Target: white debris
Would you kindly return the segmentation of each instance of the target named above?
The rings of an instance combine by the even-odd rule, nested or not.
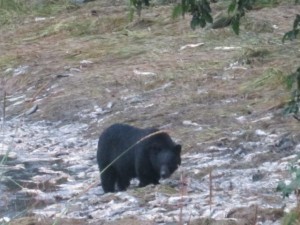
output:
[[[35,17],[35,22],[45,21],[46,19],[46,17]]]
[[[193,122],[189,120],[185,120],[181,123],[184,125],[198,126],[201,126],[197,123]]]
[[[261,136],[265,136],[268,134],[264,131],[259,129],[258,128],[255,132],[256,135]]]
[[[109,109],[111,109],[113,105],[113,102],[108,102],[106,107]]]
[[[25,74],[28,72],[29,66],[27,65],[24,65],[20,66],[17,68],[13,70],[13,76],[17,76]]]
[[[232,50],[241,49],[241,47],[227,46],[218,46],[213,49],[218,50]]]
[[[8,223],[12,220],[8,217],[4,217],[0,218],[0,220],[1,224],[3,222]]]
[[[134,69],[133,72],[135,75],[152,76],[156,76],[157,74],[153,72],[140,71],[136,69]]]
[[[204,45],[204,43],[198,43],[194,44],[188,44],[180,47],[179,51],[181,51],[187,48],[193,48],[198,47]]]

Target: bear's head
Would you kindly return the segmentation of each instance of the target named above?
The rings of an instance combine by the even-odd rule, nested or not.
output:
[[[152,166],[156,172],[158,175],[159,173],[160,178],[164,179],[170,177],[172,174],[178,167],[181,163],[181,145],[176,144],[172,141],[168,135],[167,135],[163,138],[156,138],[156,140],[151,147],[150,152],[150,159]]]

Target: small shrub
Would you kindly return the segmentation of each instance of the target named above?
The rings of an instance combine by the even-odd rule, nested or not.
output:
[[[288,183],[281,181],[278,184],[276,191],[282,192],[283,199],[284,198],[288,197],[293,193],[295,193],[297,198],[297,204],[295,209],[285,215],[282,220],[282,224],[285,225],[292,225],[299,224],[300,214],[300,168],[293,163],[290,166],[289,171],[291,175],[291,179],[289,183]],[[299,160],[300,156],[298,154],[297,160]]]
[[[15,21],[21,21],[24,16],[29,14],[37,16],[46,16],[56,14],[61,11],[65,10],[69,11],[78,9],[80,7],[69,0],[47,0],[35,2],[31,1],[17,0],[0,0],[0,25],[4,25],[13,23]]]
[[[284,114],[293,114],[294,118],[300,121],[300,119],[298,115],[299,114],[300,98],[300,66],[296,71],[288,76],[287,75],[286,81],[287,87],[290,91],[291,89],[291,97],[284,110]]]
[[[297,14],[293,24],[293,29],[284,34],[283,39],[282,37],[282,42],[285,42],[286,39],[287,41],[287,39],[291,41],[297,38],[297,36],[300,32],[300,14]]]

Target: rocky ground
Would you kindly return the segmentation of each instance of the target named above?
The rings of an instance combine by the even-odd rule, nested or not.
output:
[[[192,31],[189,27],[189,18],[174,20],[170,19],[171,5],[157,5],[144,11],[141,19],[128,22],[125,13],[126,5],[118,1],[112,5],[107,2],[94,1],[83,5],[76,9],[63,11],[47,17],[25,16],[10,25],[5,25],[6,32],[1,32],[1,97],[3,106],[1,123],[0,162],[0,223],[21,224],[191,224],[279,224],[284,214],[296,206],[296,196],[284,199],[276,189],[279,181],[290,181],[289,164],[297,163],[300,146],[298,123],[294,118],[283,116],[282,111],[290,93],[284,89],[283,78],[299,66],[299,40],[281,44],[282,35],[291,28],[295,14],[300,11],[300,7],[285,2],[275,7],[249,11],[243,23],[240,36],[235,36],[229,27],[218,31],[208,29]],[[175,141],[183,144],[182,166],[170,179],[162,181],[161,185],[138,188],[134,179],[129,191],[104,195],[99,180],[99,173],[96,161],[97,138],[104,128],[115,122],[123,122],[142,127],[156,126],[168,131]],[[214,12],[226,7],[224,2],[212,5]],[[91,10],[97,11],[97,17],[91,15]]]

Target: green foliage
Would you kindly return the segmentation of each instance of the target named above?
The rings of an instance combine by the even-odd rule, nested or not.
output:
[[[6,151],[5,155],[2,156],[2,159],[0,156],[0,181],[2,181],[4,177],[5,170],[3,169],[7,161],[8,157],[9,151]]]
[[[241,17],[245,15],[245,10],[247,10],[251,9],[253,4],[254,4],[254,0],[232,0],[232,1],[228,8],[228,13],[231,14],[240,14]]]
[[[292,179],[290,183],[288,184],[282,181],[280,181],[276,189],[276,191],[282,192],[283,197],[289,197],[289,195],[296,191],[298,191],[299,188],[300,190],[300,168],[294,165],[290,165],[290,166],[289,170],[292,176]]]
[[[232,1],[228,7],[228,13],[232,18],[231,22],[231,26],[235,34],[239,35],[240,20],[244,15],[245,17],[245,11],[251,9],[253,4],[255,3],[255,0],[232,0]]]
[[[240,15],[238,14],[234,16],[231,22],[232,28],[235,33],[235,34],[239,35],[240,18]]]
[[[299,35],[300,29],[300,14],[297,14],[293,24],[293,29],[290,31],[289,31],[283,36],[282,41],[283,42],[287,39],[291,41],[297,38],[298,33]]]
[[[36,16],[46,16],[55,14],[64,10],[75,10],[79,8],[79,6],[69,0],[56,0],[35,2],[31,1],[17,0],[0,0],[0,25],[11,24],[13,21],[20,20],[26,15],[30,14]]]
[[[213,23],[213,18],[211,14],[210,1],[208,0],[180,0],[182,1],[174,6],[172,13],[172,19],[176,18],[180,16],[184,17],[186,13],[192,14],[192,18],[190,22],[190,25],[193,30],[199,27],[203,28],[209,23]],[[213,29],[226,27],[230,24],[235,34],[239,35],[240,22],[241,18],[245,15],[246,10],[251,10],[255,4],[263,7],[273,5],[278,3],[278,0],[231,0],[227,10],[228,16],[223,20],[215,22],[218,24],[213,24]],[[135,9],[139,17],[141,16],[142,4],[149,5],[149,0],[130,0],[130,5],[129,16],[132,21]]]
[[[191,28],[195,30],[197,26],[203,27],[202,28],[206,26],[207,23],[212,23],[213,19],[211,15],[211,11],[210,4],[207,0],[181,0],[181,3],[177,4],[174,8],[172,13],[172,17],[175,18],[179,16],[180,15],[184,16],[186,13],[190,13],[192,15],[192,19],[190,23]]]
[[[298,115],[299,111],[300,101],[300,68],[299,66],[295,73],[293,73],[287,76],[286,80],[286,84],[288,89],[291,90],[291,96],[290,100],[284,110],[284,114],[293,114],[294,118],[300,121],[300,119]],[[286,33],[283,37],[282,42],[284,43],[285,40],[288,39],[291,41],[295,39],[299,33],[300,31],[300,15],[298,14],[295,19],[293,25],[293,30],[290,31]]]
[[[181,4],[177,4],[174,8],[172,12],[172,18],[174,19],[180,16],[181,15],[183,15],[183,12]]]
[[[297,164],[299,163],[297,163],[300,158],[300,157],[299,153],[298,155],[294,160],[289,166],[289,172],[291,176],[291,179],[288,184],[282,181],[279,182],[275,191],[282,192],[283,199],[290,196],[290,194],[295,193],[299,198],[300,182],[300,169],[298,165]]]
[[[0,0],[0,8],[2,12],[2,10],[11,11],[23,11],[24,9],[24,1],[16,0]]]
[[[208,23],[213,23],[213,19],[211,13],[210,2],[207,0],[181,0],[181,3],[175,6],[172,13],[172,17],[175,18],[182,14],[183,18],[186,13],[190,13],[192,15],[192,19],[190,23],[191,28],[194,29],[199,26],[203,28]],[[237,34],[239,34],[240,20],[245,14],[245,10],[251,9],[252,4],[254,4],[255,0],[232,0],[228,7],[228,18],[226,18],[226,22],[221,21],[222,26],[216,25],[212,27],[217,28],[221,28],[231,24],[233,31]],[[220,24],[220,22],[216,23]]]
[[[291,179],[288,185],[285,182],[281,181],[278,184],[276,191],[282,192],[283,199],[290,196],[290,194],[294,193],[298,196],[296,197],[299,198],[300,180],[300,169],[299,167],[295,165],[299,159],[300,158],[299,154],[295,161],[290,166],[289,171],[291,175]],[[282,220],[282,224],[285,225],[290,225],[299,224],[299,203],[297,199],[297,206],[295,210],[293,210],[285,215]]]
[[[44,16],[53,15],[65,10],[69,11],[73,11],[78,9],[80,6],[73,3],[69,0],[58,0],[54,1],[47,1],[36,4],[32,6],[32,9],[33,13],[39,16]]]
[[[24,14],[28,9],[25,4],[24,1],[18,0],[0,0],[0,25],[7,24],[11,22],[13,18],[15,18],[22,14]]]
[[[287,88],[292,91],[291,94],[291,98],[284,110],[284,114],[293,114],[294,118],[298,120],[300,120],[300,118],[298,117],[300,102],[300,66],[295,72],[287,76],[286,81]]]
[[[293,211],[291,211],[291,212],[285,215],[282,220],[282,225],[294,225],[299,224],[299,219],[298,221],[299,215],[297,212]]]
[[[130,4],[129,17],[131,21],[132,21],[135,9],[138,15],[139,18],[141,15],[142,6],[143,4],[147,6],[149,6],[149,0],[130,0]]]

